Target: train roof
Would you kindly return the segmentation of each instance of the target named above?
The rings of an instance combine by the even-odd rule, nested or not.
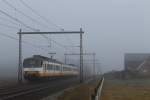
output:
[[[56,63],[63,64],[65,64],[55,59],[49,58],[44,56],[38,55],[33,55],[33,56],[25,59],[25,60],[32,59],[42,60]],[[71,66],[73,67],[77,67],[73,64],[66,64]]]
[[[44,56],[38,55],[34,55],[31,57],[25,59],[32,59],[43,60],[53,62],[61,64],[64,64],[62,62],[58,61],[55,59],[49,58]]]

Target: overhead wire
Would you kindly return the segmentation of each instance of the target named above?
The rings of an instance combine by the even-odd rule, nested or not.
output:
[[[41,31],[38,29],[36,29],[30,26],[29,26],[20,20],[12,16],[0,9],[0,13],[4,14],[5,15],[11,19],[23,25],[27,28],[33,31]]]
[[[0,10],[0,14],[1,13],[5,15],[15,21],[21,24],[27,28],[32,30],[35,31],[41,31],[39,29],[31,28],[33,27],[29,26],[20,20],[14,17],[13,17],[7,13],[2,10]],[[37,21],[30,17],[31,16],[26,15],[21,11],[19,10],[15,7],[5,0],[3,0],[5,3],[14,9],[16,10],[14,11],[16,11],[27,17],[31,20],[37,22]],[[22,0],[19,0],[23,3],[21,4],[25,4],[23,5],[29,8],[29,9],[37,15],[44,20],[46,21],[44,22],[49,22],[46,18],[42,16],[36,11],[29,6]],[[56,44],[66,49],[68,47],[62,44],[57,42],[57,41],[50,39],[43,34],[40,35],[42,36],[49,41],[52,41]],[[58,27],[55,23],[54,25]],[[59,27],[59,29],[63,29],[61,28]]]
[[[5,15],[11,19],[23,25],[23,26],[25,26],[26,28],[33,30],[33,31],[39,31],[39,29],[32,28],[32,27],[27,25],[28,25],[18,19],[10,15],[2,10],[0,10],[0,13],[1,13]],[[17,27],[11,26],[10,25],[6,25],[1,23],[0,25],[2,25],[9,28],[19,29]],[[12,39],[14,39],[14,37],[11,37],[11,36],[5,35],[6,36]],[[36,46],[37,47],[36,45],[33,45],[34,44],[28,43],[27,41],[26,43],[27,43],[35,47]],[[4,36],[4,34],[3,35]],[[15,40],[16,40],[16,39]],[[25,41],[24,41],[25,42]]]
[[[40,14],[26,3],[22,0],[19,1],[23,4],[23,5],[29,9],[35,14],[37,15],[46,22],[52,23],[54,25],[62,31],[64,31],[64,29],[55,24],[56,23],[51,22],[46,18]],[[59,43],[58,44],[55,40],[54,42],[52,39],[49,41],[52,41],[57,44],[61,45],[61,46],[65,48],[67,47],[63,45]],[[73,45],[72,41],[71,40],[67,38],[67,39],[71,41],[71,42],[68,42],[72,45]],[[72,46],[72,47],[73,47],[74,46]]]
[[[7,13],[2,10],[0,10],[0,12],[8,17],[21,24],[25,26],[25,27],[34,31],[40,31],[37,29],[35,29],[27,25],[18,19],[14,17],[13,17]],[[0,24],[1,25],[6,26],[10,28],[15,28],[17,27],[8,26],[10,25]],[[10,36],[9,35],[9,37],[10,37]]]
[[[13,26],[1,23],[0,22],[0,26],[3,26],[9,28],[16,29],[20,29],[17,27]]]
[[[52,23],[53,22],[51,22],[47,19],[39,14],[37,11],[32,8],[26,3],[22,0],[19,1],[23,4],[23,5],[29,9],[35,14],[37,15],[46,22],[48,22]],[[65,48],[66,50],[66,47],[60,43],[59,43],[54,40],[50,39],[44,35],[41,35],[50,42],[52,41],[56,44],[60,46]],[[53,23],[53,26],[54,25],[58,28],[62,30],[62,28]],[[50,44],[51,46],[51,43]]]
[[[19,0],[23,5],[32,11],[32,12],[38,16],[44,21],[48,24],[50,24],[50,23],[56,27],[61,30],[65,30],[51,21],[49,20],[45,17],[40,14],[35,10],[31,7],[25,2],[23,0]]]
[[[18,24],[14,22],[13,21],[8,19],[4,17],[1,17],[0,15],[0,19],[3,20],[4,20],[13,24]]]
[[[0,11],[1,13],[16,21],[17,22],[18,22],[24,25],[25,27],[30,29],[34,31],[40,31],[38,30],[33,28],[27,25],[21,21],[16,18],[13,17],[5,12],[1,10]],[[41,34],[43,37],[48,39],[46,36]],[[55,42],[56,44],[56,41]],[[58,44],[58,43],[57,42],[57,44]],[[59,43],[59,45],[60,45],[60,44]]]
[[[32,8],[26,3],[22,0],[19,1],[23,4],[23,5],[29,9],[35,14],[45,21],[45,22],[49,24],[50,23],[51,23],[59,29],[61,30],[65,30],[54,23],[50,21],[46,18],[40,14],[35,10]],[[52,39],[50,39],[44,35],[41,35],[50,42],[52,41],[56,44],[66,49],[66,46],[62,45],[64,44],[59,43]]]
[[[66,49],[67,49],[67,46],[64,45],[52,39],[50,40],[52,41],[56,44]],[[48,40],[50,39],[44,35],[43,36],[44,38]]]
[[[41,45],[34,44],[27,41],[21,41],[24,43],[34,47],[39,48],[43,50],[46,50],[43,48],[41,48]],[[0,31],[0,35],[4,37],[11,38],[9,39],[18,40],[16,41],[20,40],[12,36],[5,34],[1,32]]]
[[[16,11],[30,20],[35,23],[45,28],[45,27],[50,28],[48,26],[40,22],[28,15],[23,12],[15,7],[10,3],[6,0],[2,0],[5,4],[12,8]]]

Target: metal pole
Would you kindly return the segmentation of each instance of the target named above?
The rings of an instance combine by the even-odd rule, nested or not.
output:
[[[93,53],[93,77],[95,80],[95,53]]]
[[[51,59],[53,59],[53,58],[56,53],[47,53],[49,54]]]
[[[67,64],[67,57],[66,56],[68,55],[65,55],[65,64]]]
[[[84,82],[83,81],[83,46],[82,33],[82,28],[80,28],[80,83]]]
[[[21,30],[20,28],[19,37],[19,57],[18,70],[18,83],[22,83],[22,37]]]

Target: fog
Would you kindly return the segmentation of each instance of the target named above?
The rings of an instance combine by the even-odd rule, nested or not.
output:
[[[17,18],[23,22],[35,28],[40,29],[40,31],[56,31],[60,30],[52,23],[54,23],[65,30],[79,30],[81,26],[85,32],[84,37],[83,35],[84,41],[84,52],[95,52],[97,58],[101,64],[101,68],[103,72],[114,70],[122,70],[124,67],[124,53],[150,53],[149,41],[150,42],[149,36],[150,28],[149,30],[150,22],[150,16],[149,12],[150,6],[149,8],[150,0],[23,0],[29,5],[43,16],[44,16],[52,22],[47,26],[51,28],[42,27],[38,24],[34,23],[25,17],[18,13],[7,5],[1,0],[0,3],[0,9],[6,12],[12,16]],[[0,36],[0,43],[1,47],[0,52],[0,73],[3,75],[7,75],[6,70],[10,71],[15,76],[18,62],[18,41],[10,39],[6,37]],[[23,36],[23,39],[31,43],[44,46],[41,48],[35,48],[31,45],[23,44],[23,58],[28,57],[34,54],[39,54],[44,55],[49,57],[48,52],[57,52],[56,58],[61,59],[59,60],[64,61],[64,53],[72,51],[74,52],[78,52],[79,48],[70,48],[66,50],[52,42],[52,46],[49,50],[47,41],[39,35],[36,36]],[[1,28],[0,34],[5,34],[10,35],[18,39],[17,33],[21,27],[23,31],[32,31],[28,29],[17,23],[13,24],[2,19],[1,18],[2,17],[10,19],[1,13],[0,13],[0,23],[1,23],[17,27],[19,29],[13,29],[5,27],[0,24],[0,30]],[[79,36],[75,35],[67,35],[69,36],[63,35],[47,35],[54,40],[64,44],[65,45],[70,45],[71,41],[75,45],[79,45]],[[20,0],[7,0],[7,1],[26,14],[41,22],[47,24],[31,11],[21,4]]]

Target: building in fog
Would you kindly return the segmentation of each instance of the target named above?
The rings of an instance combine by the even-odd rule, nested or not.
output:
[[[125,71],[128,72],[137,72],[139,74],[146,75],[150,75],[150,53],[126,53],[124,56],[124,61]]]

